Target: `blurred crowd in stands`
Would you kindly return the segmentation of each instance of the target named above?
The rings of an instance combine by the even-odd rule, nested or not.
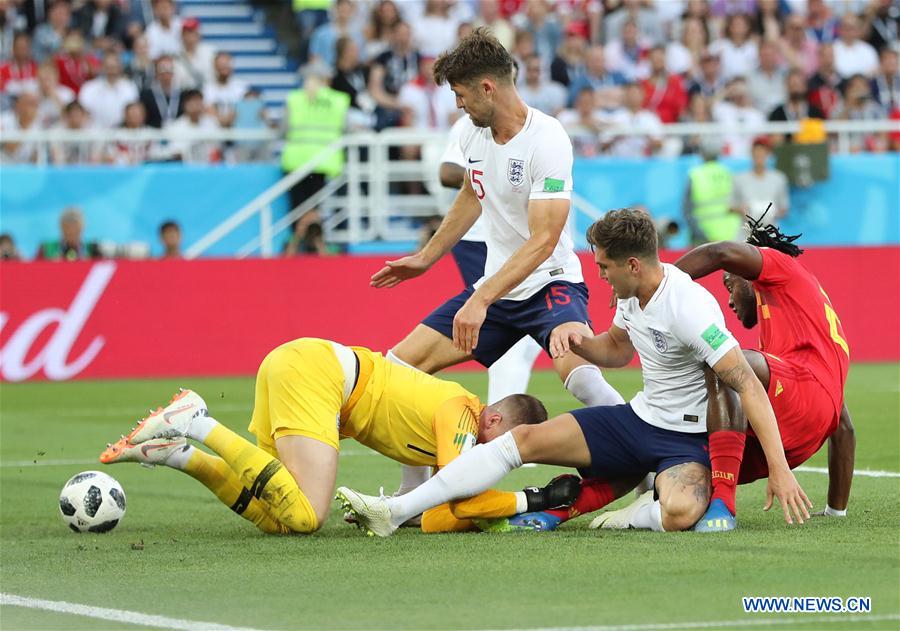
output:
[[[81,209],[75,206],[70,206],[62,210],[59,217],[59,237],[40,242],[35,254],[20,251],[13,236],[8,233],[0,233],[0,261],[20,261],[29,259],[49,261],[72,261],[107,258],[143,259],[150,257],[151,247],[147,242],[136,242],[125,244],[117,244],[107,240],[94,241],[85,239],[85,217]],[[168,220],[159,225],[158,236],[160,247],[160,258],[182,258],[181,229],[175,220]]]
[[[72,261],[115,258],[124,259],[146,259],[151,257],[152,245],[144,241],[137,241],[129,243],[118,243],[108,240],[90,240],[85,238],[86,222],[83,211],[78,206],[68,206],[60,212],[58,226],[58,237],[42,241],[34,253],[20,251],[13,235],[7,232],[0,233],[0,261],[23,261],[28,260],[51,261]],[[283,242],[280,252],[285,256],[308,255],[327,255],[341,253],[342,249],[326,242],[321,218],[318,212],[312,211],[304,214],[293,226],[291,232]],[[162,222],[157,229],[158,259],[180,259],[184,257],[181,226],[177,221],[169,219]]]
[[[262,116],[262,109],[253,105],[260,95],[234,76],[231,54],[216,51],[202,40],[199,21],[195,18],[179,19],[173,0],[152,0],[152,20],[144,26],[140,0],[0,0],[0,106],[0,131],[47,129],[74,130],[144,129],[203,130],[233,127],[243,108]],[[145,140],[130,142],[100,142],[56,143],[50,147],[51,164],[137,164],[149,161],[215,162],[223,159],[223,147],[215,143],[155,142]],[[26,163],[38,161],[36,143],[3,143],[1,156],[4,162]]]
[[[300,38],[300,63],[327,69],[329,86],[350,96],[349,129],[380,129],[398,126],[445,131],[460,114],[448,86],[435,86],[430,79],[433,59],[476,26],[488,26],[517,59],[519,89],[528,104],[559,118],[571,135],[579,156],[668,156],[699,151],[696,140],[661,136],[662,125],[677,122],[718,122],[726,129],[797,119],[880,120],[900,117],[900,71],[898,65],[900,3],[892,0],[338,0],[292,0]],[[0,0],[0,130],[150,128],[197,130],[270,125],[256,91],[235,76],[231,56],[204,43],[197,18],[180,18],[174,0],[152,0],[152,20],[145,25],[140,0]],[[243,158],[233,144],[137,141],[65,143],[52,147],[50,159],[55,164],[91,163],[132,164],[153,160],[208,162]],[[883,151],[900,147],[897,134],[869,133],[852,137],[851,151]],[[25,163],[37,161],[34,143],[3,143],[3,161]],[[749,157],[753,134],[725,136],[724,154]],[[640,136],[622,136],[609,131],[624,126],[647,132]]]
[[[898,68],[898,26],[900,3],[884,0],[433,0],[422,2],[357,2],[338,0],[330,13],[312,8],[299,11],[298,18],[308,31],[307,59],[327,63],[333,70],[331,86],[350,95],[356,125],[378,129],[400,125],[443,131],[459,114],[448,86],[436,87],[429,81],[433,58],[474,27],[487,25],[513,54],[519,67],[518,85],[527,103],[562,120],[581,156],[605,154],[620,156],[676,155],[698,151],[696,144],[658,135],[662,125],[678,122],[718,122],[725,128],[799,119],[881,120],[900,117],[900,72]],[[884,151],[899,140],[884,134],[861,134],[853,139],[851,151]],[[749,157],[753,134],[725,138],[725,154]],[[646,136],[618,136],[606,131],[622,126],[647,131]]]

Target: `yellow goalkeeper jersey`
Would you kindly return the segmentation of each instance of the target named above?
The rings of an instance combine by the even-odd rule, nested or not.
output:
[[[442,467],[477,442],[478,433],[478,418],[484,407],[478,398],[457,383],[442,380],[417,370],[390,362],[380,354],[361,347],[352,347],[360,361],[359,379],[353,394],[341,414],[340,438],[351,438],[391,458],[408,465],[426,465]]]
[[[477,442],[480,415],[484,407],[477,397],[459,385],[389,361],[380,354],[361,347],[344,347],[327,340],[302,338],[282,345],[270,352],[261,364],[257,379],[254,410],[249,429],[256,436],[260,447],[277,458],[276,440],[282,436],[298,435],[316,439],[339,450],[339,439],[351,438],[388,457],[408,465],[443,467]],[[423,529],[429,533],[471,529],[473,517],[503,517],[515,514],[516,498],[512,493],[489,491],[478,496],[432,509],[423,516]],[[351,391],[354,367],[358,360],[358,376]]]

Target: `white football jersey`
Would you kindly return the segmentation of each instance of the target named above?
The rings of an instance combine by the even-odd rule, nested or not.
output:
[[[466,160],[462,153],[460,145],[460,137],[463,129],[467,123],[472,125],[467,115],[463,115],[454,123],[449,132],[449,137],[447,146],[440,160],[440,164],[447,163],[453,164],[463,168],[467,168]],[[466,241],[485,242],[486,236],[485,220],[482,214],[476,221],[470,229],[460,239]]]
[[[528,205],[531,200],[558,199],[571,199],[573,154],[571,141],[559,121],[529,106],[525,125],[511,140],[501,145],[495,142],[490,128],[476,127],[466,115],[461,124],[460,146],[471,185],[482,206],[482,215],[486,223],[487,258],[484,277],[473,285],[478,288],[486,278],[494,275],[530,236],[528,224]],[[553,281],[583,282],[582,269],[567,225],[563,231],[552,255],[527,278],[503,298],[511,300],[525,300]]]
[[[640,358],[644,387],[631,401],[632,408],[639,417],[649,424],[666,429],[686,433],[706,433],[707,392],[702,363],[713,365],[738,344],[726,327],[721,309],[712,295],[682,271],[670,264],[663,264],[664,278],[652,298],[642,311],[637,297],[618,301],[613,324],[626,331]]]

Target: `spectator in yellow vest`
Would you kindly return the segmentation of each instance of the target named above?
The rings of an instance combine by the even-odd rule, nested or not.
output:
[[[718,161],[721,141],[709,137],[701,141],[701,152],[704,162],[690,170],[683,203],[684,216],[690,231],[692,245],[696,245],[711,241],[721,241],[734,240],[740,231],[741,216],[730,208],[733,186],[733,177],[726,167]]]
[[[345,93],[330,88],[331,69],[323,62],[314,62],[302,68],[303,87],[288,94],[285,113],[286,131],[285,143],[282,154],[282,167],[286,175],[315,161],[312,171],[293,186],[290,192],[291,209],[296,208],[325,185],[326,179],[341,175],[344,163],[344,151],[338,149],[321,158],[319,154],[343,135],[351,98]]]

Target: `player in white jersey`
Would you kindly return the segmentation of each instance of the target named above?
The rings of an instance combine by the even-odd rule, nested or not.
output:
[[[369,497],[345,488],[339,489],[339,497],[352,508],[361,524],[376,534],[387,537],[409,516],[458,497],[469,497],[491,487],[513,469],[527,462],[576,467],[584,478],[600,479],[608,488],[601,490],[610,501],[627,490],[626,481],[656,470],[656,502],[650,491],[617,526],[680,531],[692,527],[708,507],[710,488],[710,471],[705,430],[707,407],[704,366],[709,365],[719,378],[739,394],[743,407],[765,453],[771,473],[767,494],[778,497],[788,522],[792,512],[802,523],[811,505],[788,466],[769,399],[725,325],[721,310],[711,295],[677,268],[659,263],[655,225],[645,211],[614,210],[590,227],[588,234],[601,275],[620,297],[614,321],[607,332],[594,336],[586,326],[574,323],[556,329],[550,344],[554,357],[576,353],[593,363],[607,367],[625,366],[637,352],[641,360],[645,387],[629,404],[587,408],[566,413],[538,426],[520,426],[486,445],[476,446],[455,460],[428,482],[403,497],[388,498]]]
[[[532,338],[524,336],[488,368],[488,403],[499,401],[507,396],[526,392],[533,364],[542,349]],[[473,286],[484,274],[487,249],[485,220],[481,216],[450,251],[463,279],[464,288]],[[463,184],[466,173],[466,160],[460,148],[460,137],[463,129],[471,126],[467,118],[459,118],[450,129],[447,147],[440,158],[439,177],[441,185],[458,191]],[[401,485],[396,493],[403,494],[416,487],[431,477],[432,468],[402,465]]]
[[[569,322],[589,323],[587,312],[587,291],[572,240],[566,228],[572,188],[572,145],[559,121],[525,105],[512,82],[513,58],[486,29],[476,29],[453,50],[440,56],[433,67],[437,83],[448,82],[468,117],[461,134],[460,149],[466,168],[463,185],[436,234],[418,253],[389,263],[372,277],[372,286],[387,288],[424,273],[465,235],[478,218],[483,215],[486,229],[487,255],[483,277],[433,312],[388,354],[391,359],[431,373],[473,358],[489,367],[524,336],[530,336],[549,352],[550,336],[554,328]],[[605,381],[599,369],[573,354],[554,359],[554,365],[569,391],[587,406],[623,402],[618,393]]]
[[[499,401],[507,396],[526,392],[533,365],[542,349],[532,338],[525,336],[488,368],[488,403]],[[484,276],[487,251],[485,218],[480,216],[469,230],[450,251],[466,286],[473,285]],[[471,123],[464,117],[456,121],[450,131],[447,146],[441,158],[439,179],[443,186],[457,190],[463,185],[466,173],[466,160],[460,147],[460,135]]]

